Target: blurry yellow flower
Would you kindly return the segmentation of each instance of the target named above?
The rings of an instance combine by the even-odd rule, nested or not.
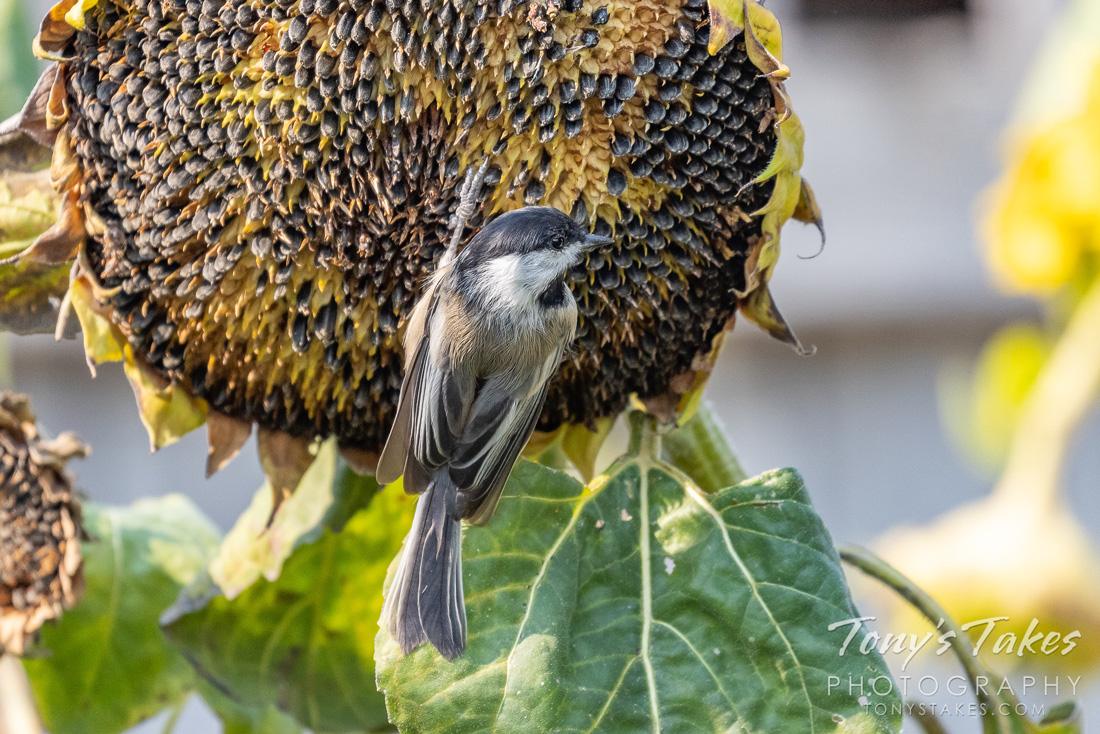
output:
[[[988,630],[981,652],[988,666],[1003,671],[1019,666],[1068,672],[1087,671],[1100,662],[1100,641],[1095,633],[1100,627],[1100,558],[1083,528],[1061,503],[1042,509],[1013,497],[996,495],[958,508],[923,528],[900,528],[889,533],[876,544],[876,550],[934,598],[962,625],[976,623],[968,630],[975,642]],[[915,612],[899,600],[891,598],[890,620],[886,629],[924,634],[929,625]],[[1060,639],[1045,652],[1034,641],[1040,632],[1045,640],[1054,632]],[[1033,642],[1021,652],[1020,645],[1029,636]]]
[[[1009,290],[1043,294],[1049,293],[1067,282],[1075,269],[1080,253],[1080,243],[1072,237],[1067,237],[1053,218],[1026,205],[1015,207],[1005,204],[1004,213],[992,222],[991,231],[990,264],[999,283]]]
[[[882,555],[940,602],[977,639],[989,631],[981,650],[992,667],[1001,670],[1020,665],[1078,671],[1100,664],[1100,554],[1063,499],[1064,471],[1075,434],[1100,393],[1100,279],[1096,269],[1100,252],[1100,2],[1074,0],[1055,27],[1013,127],[1006,172],[991,192],[983,228],[989,262],[998,281],[1009,290],[1050,298],[1051,311],[1061,310],[1051,322],[1062,328],[1049,339],[1039,330],[1014,325],[1002,331],[987,345],[974,376],[973,388],[957,425],[968,432],[963,443],[1005,459],[1001,475],[990,497],[953,510],[925,527],[896,529],[876,544]],[[895,608],[890,625],[913,629],[921,624],[907,609]],[[1056,634],[1063,644],[1036,645],[1036,633],[1045,642]]]
[[[990,666],[1001,670],[1017,664],[1071,671],[1085,670],[1100,664],[1100,641],[1094,632],[1100,628],[1100,554],[1062,498],[1066,462],[1074,437],[1100,392],[1100,277],[1086,289],[1018,408],[1007,461],[991,496],[955,509],[924,528],[893,530],[876,545],[882,555],[940,602],[961,624],[975,623],[976,637],[985,629],[982,620],[996,619],[994,638],[984,651],[997,656]],[[1065,654],[1050,654],[1026,644],[1038,632],[1068,637],[1075,645]],[[905,609],[897,609],[888,629],[917,624]],[[1020,642],[1025,642],[1025,653],[1019,654]]]
[[[1087,103],[1080,112],[1071,118],[1024,136],[1004,178],[994,189],[985,230],[990,262],[998,281],[1009,290],[1045,295],[1068,283],[1080,263],[1084,249],[1100,247],[1100,130],[1100,64],[1097,64]]]
[[[1027,163],[1033,166],[1031,172],[1038,189],[1035,193],[1046,196],[1048,208],[1058,216],[1072,223],[1077,219],[1093,221],[1100,216],[1100,113],[1094,104],[1084,115],[1057,127],[1039,139]]]
[[[1003,328],[986,343],[975,367],[946,373],[941,388],[946,423],[956,440],[979,465],[991,471],[1000,468],[1007,454],[1024,403],[1051,349],[1050,339],[1039,327],[1025,323],[1016,323]]]

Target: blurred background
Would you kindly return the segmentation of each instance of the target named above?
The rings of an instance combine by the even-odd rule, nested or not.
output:
[[[807,130],[805,174],[817,192],[829,236],[823,252],[815,229],[788,223],[772,292],[804,343],[816,346],[816,356],[803,358],[744,323],[737,326],[707,392],[749,472],[793,465],[803,474],[817,507],[838,543],[871,543],[891,527],[927,524],[952,508],[987,495],[996,482],[996,462],[974,460],[952,436],[944,416],[951,414],[952,376],[970,369],[988,339],[1008,322],[1041,320],[1041,307],[1035,299],[1009,295],[996,288],[976,232],[976,208],[985,191],[1005,171],[1004,132],[1045,35],[1064,4],[1053,0],[771,0],[768,5],[784,24],[785,62],[793,69],[788,89]],[[71,428],[93,447],[93,455],[75,466],[82,489],[98,503],[125,503],[143,496],[180,492],[189,496],[223,528],[229,528],[263,479],[253,451],[248,450],[212,480],[203,480],[204,430],[152,456],[119,364],[104,365],[92,381],[79,343],[35,337],[7,339],[13,388],[31,394],[42,425],[53,432]],[[1078,435],[1062,489],[1069,505],[1093,539],[1100,535],[1100,425],[1094,416]],[[186,710],[178,731],[197,734],[217,731],[215,720],[196,704]],[[1087,713],[1100,717],[1100,680],[1085,676],[1077,691]],[[951,732],[977,732],[977,720],[948,718]],[[24,15],[38,19],[47,7],[38,3]],[[157,731],[161,723],[153,720],[138,731]],[[1100,629],[1081,629],[1083,637],[1100,636]],[[1039,690],[1028,702],[1050,702]],[[9,106],[22,96],[5,93]]]

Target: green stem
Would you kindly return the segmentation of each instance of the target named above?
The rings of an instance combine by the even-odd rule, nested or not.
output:
[[[931,711],[921,709],[918,704],[911,704],[907,707],[910,712],[910,716],[917,724],[925,734],[947,734],[947,730]]]
[[[627,455],[659,460],[661,453],[661,437],[656,426],[656,419],[641,411],[633,411],[627,416],[630,433],[627,451]]]
[[[13,376],[10,352],[10,337],[6,334],[0,333],[0,390],[4,390],[11,389],[13,382]]]
[[[170,734],[174,731],[186,703],[186,698],[171,708],[169,716],[162,731],[162,734]]]
[[[1029,393],[1017,423],[1007,463],[994,491],[995,497],[1034,508],[1039,512],[1050,509],[1059,499],[1062,482],[1062,473],[1073,437],[1100,392],[1100,296],[1100,278],[1096,278],[1078,305]]]
[[[992,680],[991,674],[978,663],[977,653],[967,634],[939,603],[895,568],[865,548],[853,546],[840,548],[841,559],[845,562],[890,588],[925,617],[935,627],[952,635],[948,641],[966,675],[981,709],[983,734],[997,734],[1008,729],[1001,728],[998,716],[997,699],[989,694],[986,688]]]
[[[698,409],[694,417],[683,426],[667,434],[664,439],[664,448],[670,462],[693,479],[698,486],[709,493],[738,484],[746,479],[747,475],[725,436],[721,424],[704,402]]]

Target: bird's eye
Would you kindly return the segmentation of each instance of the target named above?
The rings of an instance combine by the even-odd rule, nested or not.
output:
[[[557,250],[561,250],[565,245],[564,238],[560,235],[556,235],[551,239],[549,244],[553,249]]]

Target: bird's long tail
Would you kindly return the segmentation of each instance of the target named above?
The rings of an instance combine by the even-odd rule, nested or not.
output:
[[[466,617],[463,593],[461,558],[461,523],[450,514],[456,498],[456,489],[445,467],[436,472],[427,488],[418,501],[411,530],[406,539],[397,571],[387,593],[382,615],[383,622],[404,653],[408,653],[426,641],[430,641],[445,658],[452,660],[464,652],[466,640]]]

